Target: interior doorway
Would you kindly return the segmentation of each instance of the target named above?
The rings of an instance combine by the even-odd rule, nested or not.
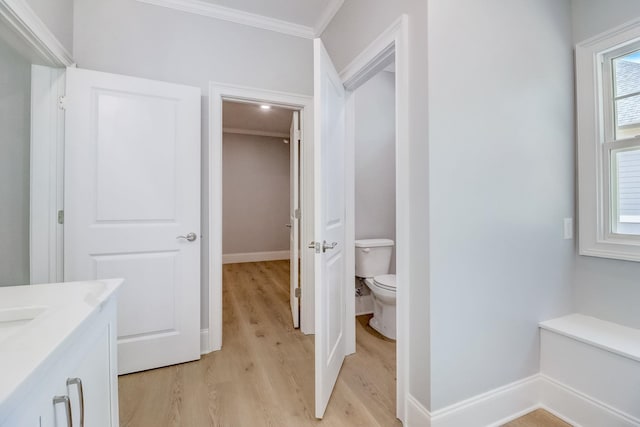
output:
[[[313,322],[308,321],[314,311],[305,309],[314,299],[305,293],[306,278],[311,274],[307,257],[300,250],[300,242],[306,239],[311,227],[310,221],[305,221],[305,194],[309,184],[305,179],[303,172],[308,162],[307,146],[314,140],[305,126],[310,122],[311,98],[303,96],[221,84],[210,83],[210,118],[211,130],[209,151],[209,233],[212,237],[209,242],[209,326],[204,347],[211,351],[219,350],[222,346],[223,299],[222,290],[223,262],[231,262],[288,258],[291,262],[290,289],[291,321],[306,334],[313,331]],[[225,137],[228,141],[253,140],[254,145],[266,137],[272,144],[272,154],[284,164],[285,157],[288,166],[286,176],[280,174],[271,187],[275,188],[279,186],[280,192],[270,190],[271,200],[263,200],[262,205],[277,206],[280,212],[264,212],[261,221],[265,224],[251,224],[243,229],[239,224],[226,228],[224,222],[225,215],[232,223],[239,218],[230,211],[224,212],[233,203],[247,207],[247,198],[253,198],[252,203],[269,196],[264,193],[249,195],[242,191],[225,194],[224,179],[240,171],[225,170]],[[272,235],[269,239],[277,245],[268,250],[256,249],[255,232],[268,227]],[[230,235],[234,227],[241,239],[237,240]],[[255,158],[254,170],[265,166]],[[240,173],[234,180],[242,181],[248,178]],[[245,224],[251,209],[244,209]],[[249,245],[246,253],[238,244]],[[279,116],[280,120],[270,120],[269,116]],[[273,197],[281,198],[280,202],[273,203]],[[299,280],[295,278],[295,271],[299,269]],[[263,189],[266,182],[261,181],[259,189]],[[293,176],[299,176],[300,180],[293,180]],[[270,222],[262,220],[270,216]],[[295,262],[296,257],[300,259],[299,264]],[[289,242],[285,249],[282,244]],[[281,191],[284,185],[287,191]],[[299,195],[295,201],[293,195]],[[296,185],[297,191],[291,190]]]
[[[226,99],[223,102],[222,174],[223,188],[222,209],[223,213],[222,252],[222,264],[257,263],[282,260],[289,260],[288,281],[290,285],[289,299],[293,328],[300,328],[299,256],[300,252],[300,149],[301,139],[299,110],[270,104],[265,101],[259,103]],[[281,264],[263,264],[268,267]]]

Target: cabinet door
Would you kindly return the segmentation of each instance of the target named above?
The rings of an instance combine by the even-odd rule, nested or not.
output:
[[[102,330],[97,331],[92,343],[88,346],[87,351],[75,367],[70,372],[68,379],[80,378],[82,385],[82,396],[78,384],[69,384],[68,389],[68,395],[71,400],[73,426],[80,426],[80,420],[81,402],[84,402],[84,425],[90,427],[108,427],[113,425],[111,410],[111,388],[109,355],[110,357],[109,341],[110,337],[109,328],[105,326]]]

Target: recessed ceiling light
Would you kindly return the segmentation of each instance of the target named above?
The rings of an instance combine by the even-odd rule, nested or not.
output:
[[[271,108],[271,106],[269,105],[260,105],[260,108],[264,110],[270,110]]]

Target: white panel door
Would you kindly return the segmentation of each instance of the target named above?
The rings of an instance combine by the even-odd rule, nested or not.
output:
[[[66,281],[123,277],[125,281],[118,298],[118,373],[127,373],[199,359],[200,350],[200,89],[161,82],[70,68],[67,72],[65,164],[65,204],[64,275]]]
[[[345,111],[346,97],[343,85],[320,39],[314,39],[314,103],[315,125],[314,154],[314,197],[315,275],[315,383],[316,417],[322,419],[346,354],[345,338],[346,320],[345,246]]]
[[[299,303],[299,299],[296,295],[296,291],[299,287],[299,258],[300,244],[299,211],[300,207],[299,188],[299,147],[300,141],[299,112],[294,110],[290,134],[290,240],[290,301],[294,328],[299,328],[300,318]]]

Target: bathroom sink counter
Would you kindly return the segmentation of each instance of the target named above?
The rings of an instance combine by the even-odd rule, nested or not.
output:
[[[104,305],[117,290],[122,283],[121,279],[7,287],[0,287],[0,425],[9,414],[18,402],[24,399],[40,377],[48,372],[52,365],[69,344],[70,337],[81,331],[86,321],[99,314]]]

